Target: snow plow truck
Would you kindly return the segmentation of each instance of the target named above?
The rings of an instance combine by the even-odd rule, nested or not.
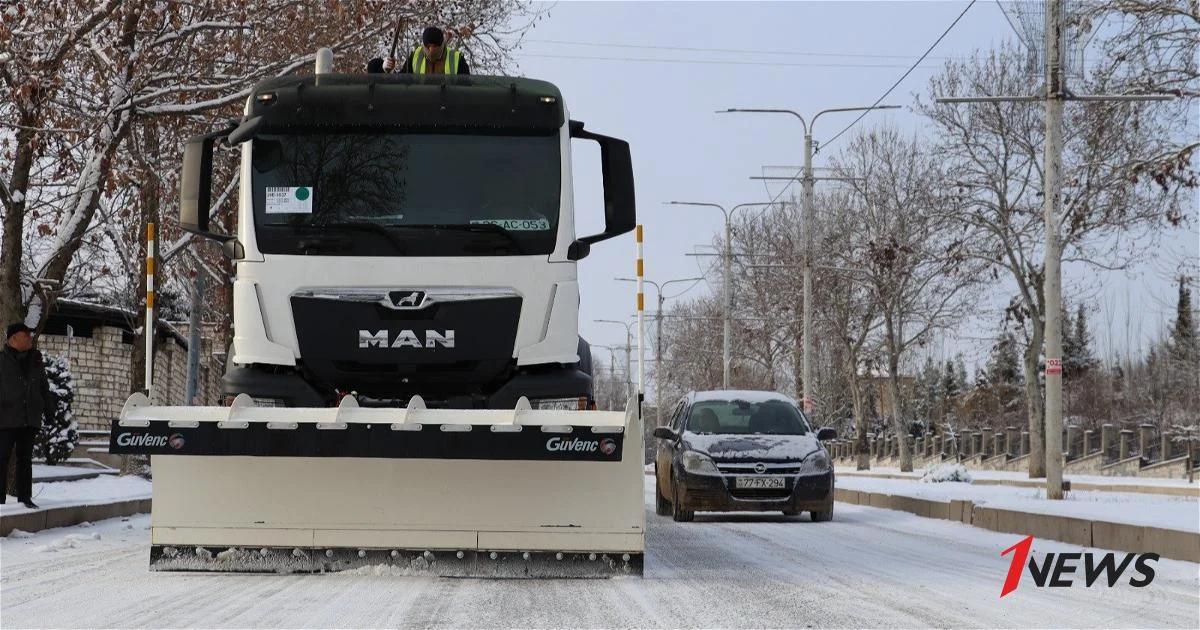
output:
[[[318,52],[315,73],[266,79],[251,90],[242,119],[186,143],[181,174],[180,223],[185,230],[218,241],[235,264],[232,341],[222,385],[228,406],[158,406],[142,393],[132,394],[111,429],[110,453],[150,455],[154,475],[150,561],[152,571],[321,572],[387,565],[400,572],[467,577],[598,577],[641,574],[644,548],[643,437],[640,396],[629,399],[625,412],[594,410],[589,346],[579,337],[577,265],[595,243],[630,232],[636,224],[630,149],[626,141],[593,133],[569,117],[559,90],[548,82],[514,77],[333,73],[331,51]],[[603,179],[603,232],[577,238],[571,162],[572,140],[598,143]],[[218,234],[210,224],[216,166],[234,147],[240,150],[236,230]]]

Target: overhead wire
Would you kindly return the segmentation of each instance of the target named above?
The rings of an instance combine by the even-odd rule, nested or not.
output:
[[[878,105],[918,67],[962,19],[978,0],[971,0],[964,9],[942,33],[891,87],[871,105],[872,109]],[[759,217],[779,199],[803,173],[802,169],[794,174],[789,182],[773,197],[764,210],[760,211],[755,218]],[[872,110],[867,108],[857,118],[827,141],[822,143],[821,148],[826,147],[864,118]]]
[[[760,55],[789,56],[840,57],[855,58],[902,59],[909,59],[910,55],[898,55],[855,53],[780,51],[677,46],[646,45],[594,42],[583,42],[564,40],[525,39],[524,42],[565,45],[603,47],[607,48],[622,48],[648,50],[664,50],[694,52],[705,52]],[[949,57],[933,57],[937,59],[949,59]]]
[[[710,60],[624,57],[550,54],[524,54],[523,57],[580,60],[609,61],[644,63],[656,63],[717,65],[788,67],[837,68],[900,68],[905,66],[901,64],[866,64],[844,63],[816,63],[747,61],[743,60]]]
[[[942,41],[961,20],[978,0],[971,0],[965,8],[911,67],[871,105],[873,109],[895,90]],[[831,138],[823,143],[822,147],[827,146],[857,124],[871,110],[865,110],[857,118]]]

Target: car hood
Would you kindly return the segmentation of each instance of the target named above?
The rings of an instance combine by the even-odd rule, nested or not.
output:
[[[799,461],[821,448],[814,434],[796,435],[760,435],[699,434],[688,432],[684,434],[684,441],[689,449],[704,452],[717,461]]]

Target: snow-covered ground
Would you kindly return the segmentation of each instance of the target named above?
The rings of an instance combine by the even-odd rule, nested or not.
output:
[[[1080,483],[1090,483],[1114,485],[1134,485],[1183,487],[1195,489],[1200,488],[1200,484],[1194,482],[1190,483],[1185,479],[1171,479],[1125,476],[1102,476],[1065,474],[1064,479]],[[992,471],[970,470],[971,476],[976,479],[1013,480],[1030,481],[1029,473],[1014,471]],[[922,477],[923,469],[919,469],[912,472],[901,472],[897,467],[873,467],[868,471],[860,471],[864,474],[881,474],[910,476],[916,478]],[[837,466],[836,472],[846,478],[859,472],[852,466]],[[1044,483],[1044,477],[1036,480]]]
[[[89,505],[109,503],[120,501],[151,498],[151,482],[138,476],[106,476],[96,478],[71,481],[33,483],[33,500],[40,508],[45,509],[70,505]],[[30,511],[10,496],[5,504],[0,507],[0,514],[13,514]]]
[[[840,475],[836,483],[839,488],[946,501],[953,499],[968,500],[993,507],[1114,522],[1147,525],[1200,533],[1200,500],[1191,497],[1127,492],[1093,491],[1069,491],[1062,501],[1046,501],[1044,489],[993,485],[981,485],[958,482],[922,483],[916,480],[872,478]]]
[[[33,481],[37,482],[40,480],[51,478],[61,479],[72,478],[84,478],[95,475],[103,470],[74,466],[69,466],[34,464],[32,468]]]
[[[0,627],[401,627],[405,628],[552,627],[717,627],[1200,627],[1200,573],[1196,564],[1165,560],[1155,563],[1156,577],[1150,586],[1036,588],[1026,576],[1017,592],[998,598],[1010,559],[1001,555],[1018,537],[893,511],[837,503],[833,522],[821,523],[774,514],[699,514],[695,523],[678,523],[652,514],[652,478],[646,478],[648,537],[645,577],[604,580],[473,580],[365,574],[300,576],[167,574],[147,572],[148,515],[0,539]],[[1033,547],[1035,559],[1045,552],[1079,550],[1068,545],[1038,540]]]

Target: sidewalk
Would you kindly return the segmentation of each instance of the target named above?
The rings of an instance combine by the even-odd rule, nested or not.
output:
[[[1143,493],[1200,498],[1200,484],[1180,479],[1165,479],[1067,474],[1062,478],[1069,482],[1072,490]],[[974,485],[998,485],[1029,488],[1045,488],[1045,478],[1029,478],[1026,473],[1007,471],[987,471],[969,470]],[[840,466],[835,469],[839,478],[858,477],[885,479],[920,479],[924,471],[900,472],[898,468],[890,467],[873,468],[867,471],[859,471],[853,466]]]
[[[39,507],[32,510],[17,502],[15,497],[8,497],[5,504],[0,505],[0,536],[6,536],[15,529],[29,532],[150,511],[152,493],[150,481],[136,476],[115,476],[94,470],[88,471],[96,475],[92,477],[76,478],[68,481],[54,480],[63,473],[55,467],[42,466],[40,472],[35,465],[34,501]]]
[[[1059,541],[1071,544],[1137,553],[1154,552],[1165,558],[1200,562],[1200,501],[1189,497],[1109,491],[1071,491],[1063,501],[1044,499],[1044,490],[1002,485],[982,485],[960,482],[922,483],[914,478],[891,479],[857,476],[840,473],[836,485],[835,498],[842,502],[903,511],[922,516],[956,521],[994,531]]]

